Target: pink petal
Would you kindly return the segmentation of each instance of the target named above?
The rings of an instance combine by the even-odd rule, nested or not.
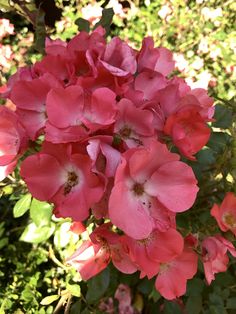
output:
[[[160,166],[166,163],[179,160],[179,156],[176,154],[170,153],[166,145],[159,143],[161,142],[153,141],[151,144],[149,149],[140,149],[135,152],[131,157],[129,161],[130,174],[133,179],[139,182],[143,182],[147,178],[151,176]]]
[[[145,185],[145,190],[149,195],[156,196],[158,199],[165,207],[174,212],[182,212],[190,208],[193,204],[196,198],[197,192],[198,192],[197,181],[192,170],[189,166],[182,162],[178,161],[174,161],[163,165],[152,175],[150,179]]]
[[[184,246],[184,242],[183,238],[179,232],[176,230],[171,228],[166,231],[167,232],[154,231],[153,234],[154,239],[149,242],[147,246],[147,252],[150,258],[154,260],[157,260],[161,262],[167,262],[174,259],[174,258],[182,253]]]
[[[94,91],[92,95],[91,104],[91,115],[90,120],[93,122],[104,125],[108,125],[114,122],[116,111],[115,104],[115,100],[116,94],[109,89],[104,87],[105,88],[99,88]]]
[[[131,191],[127,190],[127,186],[122,182],[115,184],[112,190],[109,202],[109,216],[113,224],[120,228],[122,230],[128,235],[135,239],[140,239],[148,237],[152,230],[153,226],[153,222],[146,208],[142,204],[141,200],[136,199],[133,195]]]
[[[50,200],[57,191],[59,190],[60,186],[64,184],[65,180],[65,172],[56,159],[52,156],[45,154],[38,154],[27,157],[22,163],[21,166],[21,175],[27,184],[28,188],[32,195],[40,200]]]
[[[76,86],[70,86],[65,89],[59,88],[49,91],[46,102],[47,112],[49,121],[55,126],[60,128],[64,128],[75,125],[79,124],[84,104],[84,99],[82,87],[74,85]]]

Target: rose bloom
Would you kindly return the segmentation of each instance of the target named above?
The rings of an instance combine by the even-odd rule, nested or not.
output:
[[[236,197],[233,193],[229,192],[228,192],[225,197],[221,205],[214,204],[214,205],[211,210],[211,214],[216,220],[220,228],[223,232],[230,231],[235,235],[236,235]]]

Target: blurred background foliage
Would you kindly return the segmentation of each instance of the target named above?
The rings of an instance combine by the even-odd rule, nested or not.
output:
[[[20,66],[28,65],[41,58],[45,36],[68,40],[77,33],[82,18],[90,21],[91,28],[100,20],[103,8],[113,8],[115,14],[110,29],[110,37],[118,35],[135,48],[139,48],[143,37],[153,35],[156,45],[166,47],[173,51],[176,62],[176,73],[185,78],[190,86],[207,88],[216,101],[216,121],[212,123],[212,135],[207,147],[197,154],[197,162],[190,162],[199,180],[200,192],[194,208],[178,217],[178,226],[183,233],[213,234],[219,231],[214,220],[210,216],[209,210],[214,202],[220,202],[227,191],[236,191],[236,128],[235,124],[236,108],[235,98],[236,68],[236,2],[232,0],[173,0],[85,1],[73,0],[69,1],[55,0],[0,0],[0,85],[5,84],[10,75]],[[86,283],[82,282],[79,274],[67,266],[65,261],[88,235],[86,232],[79,236],[70,230],[70,220],[54,219],[51,206],[31,198],[17,170],[0,184],[0,313],[31,314],[72,313],[118,313],[119,300],[114,297],[119,284],[126,284],[130,289],[133,313],[198,314],[215,314],[236,313],[236,261],[232,259],[229,271],[217,275],[213,284],[209,287],[205,284],[203,270],[200,264],[198,276],[189,282],[186,296],[179,300],[172,302],[164,301],[155,290],[153,281],[139,280],[138,275],[122,275],[110,265],[108,269]],[[235,241],[231,235],[227,235],[231,241]],[[94,228],[92,222],[88,229]],[[7,106],[12,106],[8,101]]]

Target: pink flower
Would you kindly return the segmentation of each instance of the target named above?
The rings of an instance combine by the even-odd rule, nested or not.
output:
[[[149,236],[149,237],[142,240],[136,240],[126,236],[123,238],[123,242],[126,243],[129,249],[129,255],[131,259],[138,267],[141,272],[141,276],[143,277],[147,275],[148,278],[151,278],[156,275],[159,271],[161,263],[169,262],[182,253],[184,245],[183,237],[174,229],[171,228],[164,232],[161,232],[156,229]]]
[[[226,253],[227,253],[228,250],[235,258],[236,256],[236,251],[232,243],[221,236],[219,235],[215,235],[217,236],[211,236],[204,239],[202,243],[202,258],[204,269],[206,279],[208,284],[210,284],[215,278],[215,274],[220,272],[224,272],[227,270],[227,266],[229,261],[229,259]]]
[[[28,138],[26,135],[25,130],[22,125],[17,116],[14,112],[4,106],[0,106],[0,180],[3,180],[7,175],[13,171],[15,167],[17,162],[17,158],[24,152],[27,147],[28,142]]]
[[[116,105],[116,94],[108,88],[104,87],[102,88],[98,88],[94,90],[91,94],[86,96],[85,102],[84,119],[83,121],[87,128],[93,132],[99,129],[107,128],[110,125],[115,122],[117,108]]]
[[[119,308],[119,314],[133,314],[134,312],[134,310],[132,306],[131,305],[131,292],[130,288],[126,285],[122,284],[120,284],[117,289],[115,293],[115,299],[117,299],[119,303],[118,310]]]
[[[136,147],[144,144],[147,139],[151,139],[154,134],[153,124],[153,115],[151,111],[143,109],[137,108],[130,100],[123,98],[118,104],[118,110],[119,110],[118,114],[114,128],[115,133],[118,133],[119,135],[124,141],[129,148]]]
[[[204,146],[205,146],[209,139],[210,135],[210,128],[206,124],[203,119],[197,111],[193,109],[181,111],[169,116],[165,123],[164,130],[165,134],[170,135],[172,139],[174,144],[179,150],[183,155],[190,159],[195,160],[194,154],[195,154]]]
[[[17,110],[16,112],[23,124],[29,136],[34,141],[42,131],[45,125],[47,119],[46,108],[46,99],[47,95],[51,88],[60,86],[58,82],[54,77],[49,74],[45,74],[38,78],[29,81],[27,80],[20,80],[15,83],[12,89],[11,93],[10,98],[16,106]]]
[[[236,235],[236,197],[233,193],[229,192],[228,192],[225,197],[221,205],[214,204],[214,205],[211,210],[211,214],[216,220],[221,230],[225,232],[229,230],[235,235]]]
[[[71,257],[67,259],[67,263],[71,265],[76,268],[76,269],[80,274],[83,280],[87,280],[91,278],[99,273],[106,268],[110,260],[110,255],[108,250],[104,249],[104,247],[99,244],[95,244],[89,240],[87,240],[81,245]]]
[[[160,73],[166,76],[174,70],[174,64],[172,53],[168,49],[160,47],[161,48],[154,48],[154,42],[152,38],[151,37],[148,37],[144,38],[142,43],[142,47],[138,55],[138,72],[141,72],[148,69],[148,70],[152,70]]]
[[[194,203],[198,189],[196,180],[191,168],[179,160],[179,156],[169,152],[166,146],[153,140],[149,148],[139,148],[130,150],[123,154],[122,162],[117,169],[114,187],[112,190],[109,203],[109,214],[111,221],[128,235],[136,239],[140,239],[147,238],[152,231],[155,224],[154,220],[158,214],[159,203],[172,212],[181,212],[190,208]]]
[[[56,56],[57,55],[66,56],[67,52],[66,46],[67,48],[67,43],[59,39],[53,40],[47,37],[45,41],[45,50],[47,54],[48,55],[52,55]]]
[[[87,137],[87,132],[83,125],[82,119],[83,115],[84,103],[84,94],[82,88],[75,85],[64,88],[61,87],[53,89],[47,94],[46,103],[46,112],[48,117],[48,121],[46,125],[46,140],[55,143],[63,143],[75,141]]]
[[[158,92],[159,91],[163,89],[167,86],[167,81],[165,77],[161,74],[157,72],[153,71],[145,71],[143,72],[142,72],[136,76],[134,84],[135,90],[144,92],[143,93],[142,101],[149,100],[153,100],[157,98]]]
[[[134,74],[136,71],[137,65],[135,57],[135,53],[133,49],[130,47],[118,37],[114,37],[107,45],[104,54],[100,59],[101,64],[111,73],[115,76],[126,76],[129,74]]]
[[[107,179],[115,176],[115,173],[119,164],[121,159],[121,155],[119,151],[112,147],[113,138],[110,136],[95,136],[88,139],[89,143],[87,147],[87,151],[90,157],[93,162],[93,166],[94,172],[103,173]]]
[[[88,155],[80,153],[73,153],[71,145],[59,145],[47,144],[42,152],[28,157],[24,160],[21,166],[21,174],[27,184],[29,189],[33,196],[41,200],[53,202],[56,206],[54,210],[57,215],[61,217],[70,217],[76,221],[82,221],[88,217],[90,207],[101,199],[104,189],[103,181],[91,171],[92,164]]]
[[[90,236],[90,240],[85,241],[77,250],[67,261],[70,265],[74,266],[80,273],[83,280],[87,280],[94,276],[106,268],[110,261],[112,260],[115,267],[121,271],[125,273],[132,273],[137,270],[136,266],[130,260],[120,240],[120,236],[117,234],[109,230],[112,224],[104,224],[95,229]]]
[[[183,252],[173,260],[167,263],[162,263],[160,266],[160,270],[158,274],[155,282],[155,286],[158,292],[165,298],[169,300],[172,300],[185,294],[186,292],[186,288],[187,280],[193,278],[197,271],[197,267],[198,257],[196,253],[186,247]]]

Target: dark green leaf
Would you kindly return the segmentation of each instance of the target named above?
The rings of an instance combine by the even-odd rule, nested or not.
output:
[[[205,147],[205,148],[198,152],[198,154],[196,156],[197,160],[204,168],[208,166],[213,164],[216,160],[215,155],[212,149],[210,149],[207,147]]]
[[[144,278],[140,283],[137,288],[141,293],[145,295],[149,295],[152,291],[154,285],[153,280],[149,280],[146,278]]]
[[[194,279],[188,281],[187,286],[187,290],[186,295],[193,296],[197,296],[201,295],[204,288],[204,284],[202,280],[198,278],[194,278]]]
[[[76,19],[75,23],[78,27],[79,31],[84,31],[88,33],[90,32],[90,24],[88,20],[81,18],[77,18],[79,19]]]
[[[199,296],[195,295],[195,296],[193,295],[189,297],[187,301],[186,306],[187,313],[195,314],[199,314],[201,312],[202,308],[202,296],[198,295]]]
[[[230,309],[236,309],[236,297],[232,297],[228,299],[226,305],[227,308]]]
[[[111,8],[104,8],[102,12],[102,16],[100,20],[100,21],[95,24],[94,28],[95,30],[98,26],[102,26],[106,31],[106,35],[108,35],[110,30],[110,25],[111,25],[114,14],[114,10]]]
[[[224,128],[229,128],[232,124],[232,111],[231,109],[224,106],[218,105],[216,105],[215,113],[214,118],[216,120],[213,124],[212,123],[213,127]]]
[[[80,314],[81,312],[81,300],[80,300],[76,302],[71,306],[70,310],[70,314]]]
[[[182,312],[178,304],[174,302],[165,300],[164,305],[164,314],[182,314]]]
[[[30,208],[31,200],[31,194],[27,194],[22,197],[22,198],[17,201],[13,209],[13,216],[16,218],[20,217]]]
[[[230,135],[226,134],[228,133],[219,132],[215,132],[211,134],[211,137],[207,145],[208,147],[212,148],[212,150],[218,153],[222,153],[226,147],[229,143],[231,139]]]
[[[110,277],[110,273],[109,268],[106,268],[106,269],[88,281],[88,290],[86,295],[86,299],[90,304],[99,300],[105,293],[109,285]]]

